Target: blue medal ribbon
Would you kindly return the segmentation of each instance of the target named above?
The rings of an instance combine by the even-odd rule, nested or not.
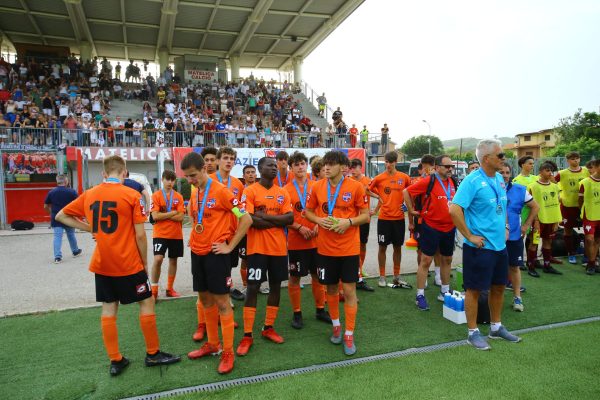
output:
[[[328,212],[328,216],[332,216],[335,205],[344,179],[343,175],[339,183],[337,184],[335,192],[333,197],[332,199],[331,192],[331,186],[329,181],[328,179],[327,186],[327,192]]]
[[[167,210],[166,212],[170,212],[172,208],[173,200],[174,197],[173,190],[171,190],[170,195],[170,199],[167,198],[166,193],[164,189],[162,189],[163,198],[164,198],[166,204]]]
[[[444,185],[442,180],[438,174],[436,173],[435,172],[435,176],[437,180],[440,184],[446,195],[447,199],[448,203],[449,202],[452,200],[451,193],[451,183],[449,178],[447,187],[445,186]]]
[[[303,187],[303,193],[300,192],[300,189],[298,184],[296,180],[294,178],[293,183],[294,185],[300,201],[302,207],[302,211],[304,211],[306,207],[307,191],[307,183],[308,181],[306,180]]]
[[[220,183],[223,183],[223,180],[221,176],[219,171],[217,171],[216,174],[217,178]],[[228,177],[227,188],[230,189],[231,187],[231,176]]]
[[[121,183],[121,182],[118,178],[114,178],[110,177],[112,178],[108,178],[104,181],[107,183]]]
[[[277,173],[277,179],[280,187],[284,187],[284,184],[287,184],[287,175],[285,180],[284,183],[283,185],[282,183],[281,176],[279,170]]]
[[[206,184],[203,197],[202,203],[200,205],[200,194],[199,196],[200,191],[198,189],[197,194],[197,204],[199,204],[199,207],[197,215],[197,225],[202,225],[202,221],[208,195],[212,181],[212,179],[208,178],[207,184]]]
[[[479,169],[480,173],[482,177],[483,177],[494,192],[496,196],[497,207],[496,208],[496,212],[499,216],[502,212],[502,208],[499,191],[497,188],[497,180],[495,175],[493,183],[492,181],[483,171],[483,169]]]

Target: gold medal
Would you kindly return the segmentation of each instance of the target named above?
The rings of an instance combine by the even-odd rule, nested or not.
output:
[[[204,230],[204,228],[202,224],[196,224],[194,228],[194,231],[199,234],[202,234]]]

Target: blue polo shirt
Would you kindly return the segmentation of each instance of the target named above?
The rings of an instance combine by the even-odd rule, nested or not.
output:
[[[505,237],[505,229],[507,213],[507,203],[506,186],[500,174],[496,173],[494,177],[487,176],[484,171],[481,169],[468,175],[461,183],[452,201],[463,208],[465,217],[465,222],[471,233],[485,238],[484,248],[489,250],[500,251],[506,248]],[[477,247],[465,238],[464,243],[473,247]],[[498,214],[497,210],[498,203],[501,208]]]
[[[51,227],[60,227],[66,228],[68,227],[54,219],[58,212],[71,202],[75,200],[78,196],[76,191],[70,188],[63,186],[58,186],[47,193],[44,203],[51,205]]]

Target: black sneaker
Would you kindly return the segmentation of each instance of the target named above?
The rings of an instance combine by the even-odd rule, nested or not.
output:
[[[326,323],[331,324],[332,322],[331,318],[329,314],[324,308],[321,308],[316,310],[316,314],[315,315],[316,319],[322,321]]]
[[[374,292],[374,288],[370,287],[366,282],[367,281],[361,280],[363,281],[357,282],[356,287],[357,290],[362,290],[370,292]]]
[[[538,272],[534,269],[529,269],[527,273],[529,273],[527,274],[533,277],[538,278],[540,277],[540,276]]]
[[[555,267],[550,266],[548,267],[544,267],[543,270],[544,273],[560,275],[562,275],[562,272],[559,271],[554,268]]]
[[[129,360],[127,358],[123,357],[120,361],[111,361],[111,362],[109,370],[111,376],[116,376],[122,373],[129,364]]]
[[[63,260],[59,257],[57,257],[54,259],[54,263],[57,264],[61,263],[62,261]]]
[[[302,329],[303,327],[303,322],[302,313],[300,312],[294,312],[292,321],[291,326],[296,329]]]
[[[241,291],[236,288],[235,288],[231,290],[230,293],[231,298],[237,301],[243,301],[245,300],[245,296]]]
[[[73,253],[73,257],[77,257],[81,255],[82,253],[82,249],[79,249]]]
[[[145,361],[145,365],[149,367],[161,365],[165,365],[177,363],[181,360],[181,356],[177,356],[167,353],[159,351],[152,355],[146,354]]]
[[[586,270],[586,274],[591,275],[595,275],[596,271],[596,269],[594,268],[587,268]]]
[[[522,266],[519,266],[519,269],[522,271],[526,271],[527,269],[528,268],[524,265],[520,265]]]

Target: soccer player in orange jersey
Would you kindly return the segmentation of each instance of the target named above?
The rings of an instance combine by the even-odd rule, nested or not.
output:
[[[190,238],[193,284],[194,290],[198,292],[199,300],[203,305],[206,323],[207,342],[199,349],[189,353],[188,358],[194,359],[217,354],[223,349],[218,370],[221,374],[230,373],[234,365],[233,345],[234,341],[234,319],[229,297],[229,288],[231,284],[230,256],[237,258],[237,254],[233,251],[248,229],[252,221],[239,202],[225,186],[208,176],[201,156],[193,152],[187,154],[182,161],[181,168],[188,181],[195,186],[190,196],[189,213],[194,223]],[[218,326],[220,317],[223,344],[219,344]],[[230,214],[240,221],[236,224],[232,235],[232,222]]]
[[[387,284],[385,277],[386,255],[387,245],[392,244],[393,248],[393,272],[394,276],[392,286],[394,288],[413,288],[406,282],[400,280],[401,247],[404,242],[405,232],[405,224],[403,206],[403,190],[410,185],[410,178],[405,174],[396,170],[395,168],[398,156],[398,152],[392,151],[384,154],[385,171],[374,178],[368,189],[381,197],[381,207],[377,224],[377,234],[379,247],[378,256],[379,268],[380,276],[378,286],[386,288]]]
[[[116,321],[119,303],[126,304],[138,302],[140,307],[139,319],[146,345],[145,366],[151,366],[171,364],[180,361],[180,357],[159,350],[159,339],[156,325],[155,302],[152,296],[147,271],[147,245],[144,224],[146,219],[140,193],[121,184],[126,176],[126,163],[121,157],[115,155],[104,158],[103,165],[105,182],[84,192],[81,196],[61,210],[56,217],[58,221],[68,226],[92,233],[96,241],[96,247],[88,268],[95,274],[96,300],[102,303],[101,329],[105,348],[111,362],[109,371],[112,376],[119,375],[129,364],[129,360],[120,354]],[[88,222],[81,222],[83,217]]]
[[[287,152],[283,151],[279,151],[276,155],[277,169],[277,173],[276,177],[275,182],[278,186],[282,188],[286,186],[288,182],[290,182],[294,175],[288,170],[288,164],[289,156]]]
[[[301,309],[301,292],[300,279],[310,273],[312,278],[312,291],[316,307],[316,318],[327,323],[331,323],[331,318],[325,310],[325,293],[323,287],[319,282],[316,269],[317,265],[316,258],[317,254],[316,247],[316,240],[318,225],[309,221],[305,217],[306,202],[309,194],[315,182],[309,180],[306,173],[308,159],[303,153],[295,152],[290,157],[288,161],[294,177],[284,188],[290,194],[294,215],[294,223],[288,226],[289,275],[288,290],[294,314],[291,326],[296,329],[300,329],[304,326]]]
[[[184,252],[182,223],[185,212],[185,209],[183,197],[173,189],[176,180],[176,176],[174,172],[169,170],[165,170],[162,175],[162,183],[163,189],[155,192],[152,196],[151,209],[153,223],[153,245],[154,259],[151,276],[152,295],[157,299],[161,271],[161,267],[164,257],[168,250],[169,265],[168,270],[168,282],[166,292],[166,297],[181,297],[173,288],[177,270],[177,258],[182,257]]]
[[[343,343],[344,353],[352,356],[356,351],[353,335],[357,311],[356,283],[358,279],[360,258],[359,226],[370,222],[368,198],[362,184],[352,179],[344,178],[343,171],[349,162],[347,157],[342,151],[330,151],[322,158],[327,179],[320,180],[314,185],[309,197],[306,209],[306,216],[308,220],[319,225],[319,231],[317,237],[317,274],[321,283],[327,285],[327,301],[334,331],[329,341],[335,344]],[[344,308],[346,328],[343,337],[340,322],[338,284],[342,280],[345,301]]]
[[[263,337],[275,343],[283,343],[284,339],[274,330],[273,326],[278,313],[280,300],[281,282],[288,279],[288,270],[287,247],[284,227],[293,223],[293,215],[290,197],[286,190],[273,183],[277,175],[277,163],[271,158],[264,157],[259,160],[258,167],[261,176],[258,182],[246,188],[242,199],[247,211],[252,217],[253,223],[247,234],[248,274],[247,279],[248,283],[245,306],[243,311],[244,323],[244,336],[237,349],[237,354],[241,356],[246,355],[253,343],[253,327],[256,313],[257,295],[261,283],[268,279],[270,290],[267,301],[266,317],[262,332]]]
[[[202,149],[201,153],[200,153],[204,160],[207,174],[212,174],[216,172],[218,164],[217,161],[217,149],[211,146],[207,146]]]

